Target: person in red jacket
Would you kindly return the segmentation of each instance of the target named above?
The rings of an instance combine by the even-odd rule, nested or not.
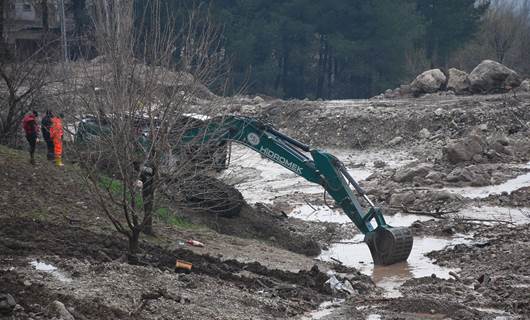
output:
[[[62,159],[62,139],[63,135],[62,114],[58,116],[54,116],[52,119],[52,124],[50,128],[50,138],[52,139],[54,147],[55,161],[56,165],[60,167],[63,166]]]
[[[22,125],[25,132],[26,138],[29,144],[30,162],[31,164],[35,164],[34,156],[37,139],[38,131],[39,131],[37,119],[38,115],[37,111],[33,111],[26,115],[23,119]]]

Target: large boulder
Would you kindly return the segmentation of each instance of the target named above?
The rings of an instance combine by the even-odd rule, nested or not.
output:
[[[471,91],[474,93],[486,93],[505,92],[520,85],[522,80],[520,76],[513,70],[512,70],[498,62],[490,60],[483,60],[468,76]]]
[[[485,142],[479,137],[475,135],[471,135],[459,141],[448,144],[446,148],[445,146],[444,152],[447,158],[451,163],[455,164],[472,160],[475,155],[479,155],[484,152],[484,148]]]
[[[448,72],[448,76],[447,89],[453,91],[457,94],[461,94],[465,93],[469,91],[469,85],[468,74],[465,72],[455,68],[450,68]]]
[[[434,93],[442,89],[447,79],[443,72],[439,69],[432,69],[424,72],[416,77],[416,78],[411,84],[411,88],[412,92],[416,95],[426,93]]]

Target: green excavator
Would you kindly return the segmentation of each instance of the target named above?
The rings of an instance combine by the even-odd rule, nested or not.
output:
[[[319,149],[315,149],[276,130],[273,126],[253,118],[240,116],[225,116],[217,118],[212,118],[205,121],[191,118],[193,125],[180,134],[176,149],[189,150],[196,146],[207,146],[207,149],[216,148],[226,151],[226,145],[230,142],[236,142],[249,148],[311,182],[321,185],[332,197],[361,232],[365,235],[364,241],[368,244],[375,265],[389,265],[407,260],[413,246],[413,237],[409,228],[388,226],[380,208],[375,206],[366,193],[349,173],[343,163],[333,155]],[[87,134],[100,134],[105,131],[96,122],[82,121],[76,135],[79,140],[85,140]],[[354,194],[353,189],[365,200],[368,210],[364,209]],[[225,157],[218,157],[214,166],[222,169],[225,164]],[[145,136],[140,138],[142,144],[148,143]]]
[[[237,116],[227,116],[229,117],[214,118],[206,122],[204,126],[195,127],[185,132],[181,142],[185,144],[216,144],[220,146],[231,141],[244,145],[311,182],[321,185],[333,198],[355,225],[365,236],[364,240],[367,244],[376,265],[388,265],[407,260],[413,246],[413,238],[410,229],[401,227],[392,227],[387,224],[380,208],[376,207],[356,181],[348,172],[343,163],[333,155],[319,149],[315,149],[278,131],[270,125],[249,117]],[[361,206],[350,185],[366,202],[369,207],[368,212]]]

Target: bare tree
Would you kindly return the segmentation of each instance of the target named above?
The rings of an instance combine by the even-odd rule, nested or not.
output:
[[[37,106],[47,79],[47,64],[36,58],[42,55],[42,49],[25,59],[19,60],[4,59],[0,61],[0,143],[5,144],[12,144],[16,142],[16,136],[20,126],[20,123],[25,114],[31,110],[34,106]]]
[[[79,143],[78,156],[85,173],[85,180],[93,192],[99,205],[117,230],[129,238],[129,252],[132,257],[139,251],[139,238],[142,231],[150,231],[153,211],[156,207],[157,194],[171,187],[187,187],[183,181],[188,181],[211,168],[213,154],[199,151],[208,149],[213,146],[203,142],[200,137],[196,137],[194,151],[185,156],[180,142],[187,131],[198,125],[206,125],[213,116],[220,116],[223,112],[215,108],[215,102],[208,108],[202,109],[200,117],[194,114],[194,104],[198,97],[209,92],[205,86],[219,74],[219,30],[209,21],[208,16],[201,8],[190,9],[186,18],[179,24],[168,14],[168,10],[158,1],[150,1],[140,12],[135,10],[131,2],[114,0],[96,0],[92,19],[96,37],[96,47],[101,57],[95,62],[80,62],[69,66],[72,75],[68,103],[77,105],[76,109],[70,108],[69,113],[72,117],[81,120],[77,136]],[[80,114],[91,115],[84,118]]]
[[[470,70],[476,66],[481,60],[488,59],[493,59],[523,71],[525,73],[530,71],[530,66],[528,56],[528,48],[530,48],[530,0],[512,1],[496,0],[492,2],[483,18],[481,29],[475,40],[471,42],[464,48],[453,55],[452,64],[464,69]]]
[[[528,25],[528,11],[523,9],[528,8],[528,1],[522,1],[495,1],[486,14],[484,20],[483,28],[484,28],[483,34],[487,42],[493,49],[497,60],[502,63],[515,47],[523,32]]]

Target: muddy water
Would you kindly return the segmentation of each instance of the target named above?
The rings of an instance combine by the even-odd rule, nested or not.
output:
[[[50,274],[60,281],[63,282],[70,282],[73,280],[68,277],[62,272],[58,270],[58,268],[50,264],[48,264],[44,262],[36,260],[34,260],[30,262],[30,264],[36,271],[38,271]]]
[[[513,208],[505,207],[483,206],[480,207],[472,206],[471,207],[465,208],[458,212],[451,215],[456,218],[474,219],[485,224],[508,223],[517,224],[525,224],[530,223],[530,208]]]
[[[331,208],[327,206],[310,205],[306,204],[297,207],[291,212],[290,217],[296,218],[307,221],[332,222],[342,224],[352,223],[348,216],[340,209],[336,208]],[[385,215],[385,220],[389,226],[410,226],[415,221],[426,221],[434,218],[428,216],[416,215],[398,213],[394,215]]]
[[[462,196],[470,198],[479,199],[485,198],[491,195],[499,195],[504,192],[508,193],[508,194],[521,188],[530,186],[530,172],[522,175],[520,175],[503,183],[498,185],[493,185],[481,187],[449,188],[445,189],[451,192],[456,193]],[[523,167],[530,170],[530,162]]]
[[[387,297],[395,297],[400,296],[398,289],[401,284],[412,278],[430,276],[434,274],[438,277],[443,278],[449,278],[449,272],[459,270],[439,266],[433,263],[425,254],[434,250],[440,250],[448,246],[470,241],[461,236],[457,236],[453,238],[415,237],[412,251],[407,261],[389,266],[374,266],[369,250],[366,244],[362,241],[365,235],[358,235],[349,242],[333,244],[328,250],[324,251],[319,258],[325,261],[339,260],[345,265],[354,267],[363,273],[371,276],[376,285],[385,289]]]
[[[308,181],[285,168],[263,157],[258,153],[246,147],[234,143],[232,146],[230,167],[220,176],[224,181],[234,185],[241,191],[247,202],[252,203],[260,202],[265,203],[271,203],[276,197],[292,195],[294,192],[308,194],[317,194],[325,191],[322,187]],[[386,154],[379,152],[343,150],[329,150],[330,153],[338,157],[346,166],[349,172],[356,180],[360,181],[365,179],[374,172],[373,161],[384,158],[389,167],[396,167],[415,160],[410,156],[404,153],[390,153]]]

